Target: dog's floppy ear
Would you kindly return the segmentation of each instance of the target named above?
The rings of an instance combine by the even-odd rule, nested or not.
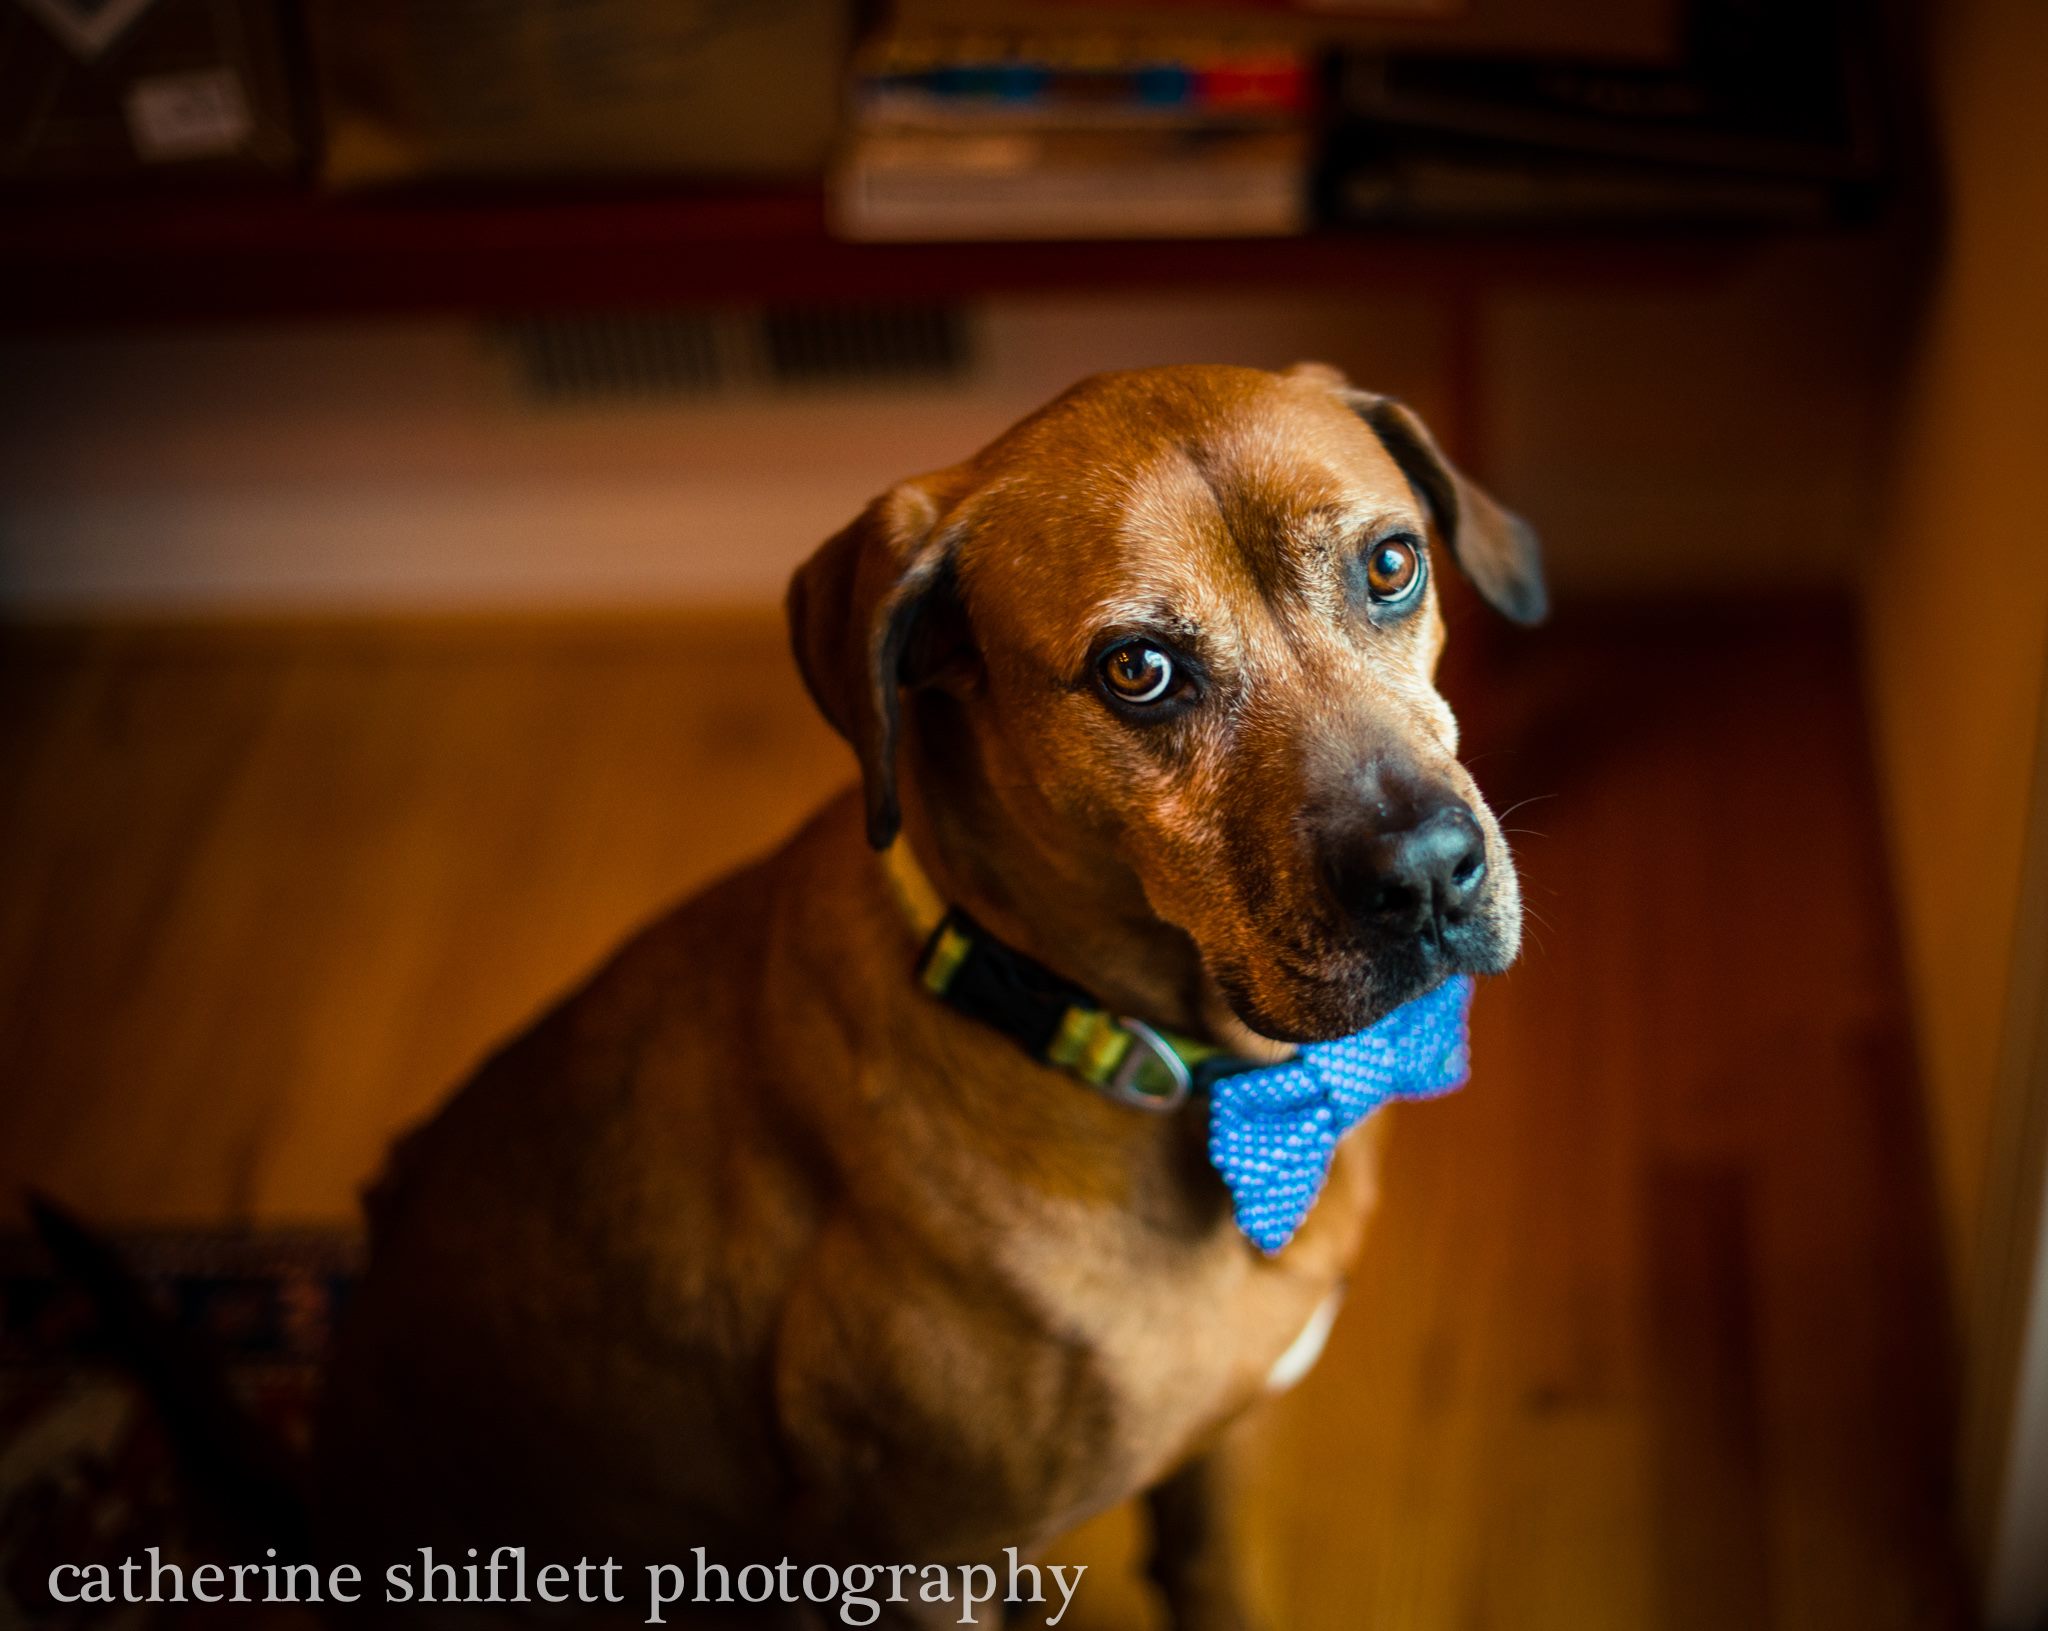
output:
[[[868,839],[877,850],[889,846],[901,825],[895,762],[901,714],[900,688],[920,680],[935,642],[918,636],[938,604],[952,602],[953,528],[941,528],[940,478],[924,478],[899,485],[871,502],[851,524],[823,544],[795,573],[785,601],[790,634],[798,666],[811,696],[827,720],[856,749],[862,769]]]
[[[1430,512],[1457,561],[1487,601],[1512,620],[1527,625],[1541,621],[1548,610],[1538,537],[1528,523],[1504,508],[1448,462],[1419,418],[1400,401],[1344,386],[1339,393],[1378,436]]]

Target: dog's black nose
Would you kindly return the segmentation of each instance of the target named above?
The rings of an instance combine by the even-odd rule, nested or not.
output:
[[[1355,918],[1392,933],[1420,932],[1433,925],[1440,927],[1463,919],[1484,885],[1487,864],[1484,833],[1470,808],[1460,800],[1444,796],[1413,807],[1409,820],[1354,837],[1331,868],[1338,898]]]

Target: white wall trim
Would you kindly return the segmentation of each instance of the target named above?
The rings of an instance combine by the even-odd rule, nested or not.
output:
[[[2048,1626],[2048,686],[2036,721],[2037,745],[1990,1148],[1977,1283],[1969,1306],[1962,1472],[1967,1526],[1980,1554],[1985,1620],[1989,1631],[2039,1631]]]

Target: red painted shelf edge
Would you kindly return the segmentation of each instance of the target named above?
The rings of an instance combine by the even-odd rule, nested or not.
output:
[[[1515,283],[1683,281],[1718,278],[1761,240],[1760,233],[1727,231],[1326,231],[1299,238],[911,244],[859,244],[831,237],[817,188],[571,195],[415,194],[333,199],[301,194],[249,194],[84,204],[0,204],[0,325],[6,328],[414,313],[498,313],[769,301],[857,304],[1049,290],[1196,286],[1481,289]]]

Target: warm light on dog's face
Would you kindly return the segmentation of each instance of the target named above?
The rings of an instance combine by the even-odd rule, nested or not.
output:
[[[1138,876],[1153,911],[1188,932],[1226,1000],[1260,1033],[1298,1041],[1356,1031],[1454,971],[1497,972],[1516,955],[1520,913],[1513,865],[1496,823],[1456,757],[1456,724],[1431,680],[1443,638],[1424,514],[1368,431],[1338,426],[1323,438],[1219,437],[1194,450],[1174,446],[1119,470],[1097,467],[1086,518],[992,509],[969,564],[968,592],[1031,601],[1028,615],[983,635],[990,742],[1068,845],[1105,844]],[[1402,834],[1429,813],[1465,832],[1464,850],[1437,865],[1439,902],[1402,857]]]

